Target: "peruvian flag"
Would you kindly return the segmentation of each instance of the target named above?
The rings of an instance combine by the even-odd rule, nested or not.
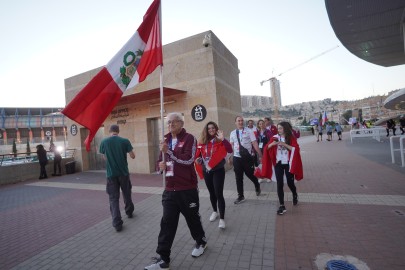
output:
[[[328,120],[327,115],[325,110],[322,116],[322,125],[326,125],[326,123]]]
[[[154,71],[156,67],[163,64],[162,46],[161,37],[161,0],[154,0],[144,16],[143,21],[136,32],[122,48],[108,63],[75,97],[65,108],[62,113],[74,121],[89,129],[89,134],[85,141],[86,150],[90,152],[90,144],[99,128],[120,99],[124,91],[135,86],[140,82],[144,81],[148,75]]]

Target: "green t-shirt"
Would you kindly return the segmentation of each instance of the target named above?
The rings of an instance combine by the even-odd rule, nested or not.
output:
[[[127,157],[127,153],[131,151],[133,148],[129,140],[118,136],[112,136],[102,140],[99,150],[100,153],[106,155],[106,167],[107,177],[113,177],[129,175]]]

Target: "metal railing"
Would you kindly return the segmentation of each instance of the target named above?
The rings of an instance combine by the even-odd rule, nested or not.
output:
[[[25,163],[36,162],[38,162],[38,158],[36,152],[30,152],[32,153],[25,152],[27,153],[18,153],[0,154],[0,166],[7,166]],[[73,158],[75,154],[76,149],[67,149],[61,153],[62,158]],[[53,152],[47,150],[47,154],[48,160],[53,160],[54,157]]]

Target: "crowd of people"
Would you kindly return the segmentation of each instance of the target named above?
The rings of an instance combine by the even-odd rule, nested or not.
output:
[[[208,221],[213,222],[219,218],[218,228],[226,229],[225,217],[226,207],[224,196],[225,166],[227,162],[233,167],[237,191],[237,197],[233,204],[238,205],[245,201],[243,180],[245,176],[253,183],[257,197],[262,193],[260,183],[276,181],[279,206],[276,213],[281,216],[287,212],[284,197],[284,178],[293,196],[293,206],[298,205],[298,193],[295,181],[303,180],[303,169],[298,139],[301,131],[294,129],[289,122],[284,121],[275,125],[269,117],[258,120],[256,127],[253,120],[248,120],[246,127],[242,116],[235,116],[235,129],[231,131],[228,141],[216,122],[210,121],[204,125],[198,140],[185,130],[183,116],[176,112],[167,114],[166,120],[168,131],[160,145],[160,155],[157,168],[158,172],[165,175],[165,185],[162,197],[163,214],[161,219],[156,252],[159,255],[152,264],[144,268],[145,270],[158,269],[169,269],[171,249],[176,233],[180,215],[184,216],[192,237],[196,244],[190,255],[200,257],[208,246],[199,211],[200,204],[198,186],[198,178],[205,181],[208,190],[212,211]],[[134,206],[132,199],[132,187],[128,167],[127,154],[135,160],[135,154],[129,140],[119,136],[119,125],[110,125],[110,136],[102,140],[98,151],[104,156],[106,163],[106,191],[108,195],[113,228],[119,233],[123,228],[123,221],[120,210],[120,195],[122,191],[127,218],[133,218]],[[333,125],[327,122],[323,125],[312,126],[312,134],[316,136],[317,142],[322,141],[324,131],[328,141],[332,141],[334,131],[341,141],[343,129],[338,123]],[[40,179],[47,178],[46,167],[48,162],[47,153],[43,145],[37,145],[37,151],[40,167]],[[61,156],[54,144],[51,144],[49,151],[54,153],[54,175],[61,175]],[[386,125],[388,137],[391,128],[395,136],[395,123],[391,118]],[[401,136],[405,133],[405,118],[401,117],[400,122]]]
[[[333,125],[330,123],[328,122],[324,125],[315,125],[314,128],[314,134],[315,136],[316,134],[317,142],[323,141],[323,136],[325,131],[326,133],[327,139],[325,140],[329,141],[332,141],[334,132],[336,132],[337,136],[338,136],[338,140],[342,140],[342,136],[343,130],[342,126],[338,123],[336,123]]]
[[[161,218],[156,251],[158,255],[151,264],[143,269],[169,269],[171,257],[171,249],[176,233],[180,215],[184,216],[195,244],[191,254],[195,258],[201,256],[207,247],[207,241],[199,212],[200,204],[198,185],[198,178],[205,181],[209,194],[212,210],[209,221],[213,222],[219,219],[218,227],[222,230],[226,228],[225,218],[226,206],[224,195],[225,167],[227,162],[233,166],[238,196],[233,204],[238,205],[245,201],[243,180],[245,175],[252,182],[255,188],[256,195],[260,197],[261,191],[259,179],[270,179],[274,176],[277,182],[277,191],[279,202],[278,215],[283,215],[287,210],[284,203],[284,177],[287,177],[287,184],[293,195],[293,205],[298,205],[298,194],[294,181],[303,179],[303,171],[299,145],[297,139],[300,135],[299,131],[294,130],[289,122],[281,122],[275,125],[269,117],[258,121],[258,127],[254,127],[254,122],[250,119],[246,127],[242,116],[235,117],[235,129],[231,131],[228,140],[216,122],[211,121],[204,125],[198,140],[185,130],[182,114],[174,112],[167,115],[166,120],[168,131],[160,145],[160,155],[157,167],[159,173],[164,174],[165,185],[162,197],[163,214]],[[119,136],[119,129],[118,125],[111,125],[110,130],[110,136],[101,141],[99,152],[105,156],[107,176],[106,190],[109,196],[110,208],[112,219],[112,225],[118,233],[123,229],[123,220],[121,216],[119,202],[121,188],[123,194],[126,214],[129,218],[133,218],[134,206],[132,201],[131,192],[132,187],[128,167],[127,154],[134,160],[135,154],[129,140]],[[260,166],[260,174],[255,173]]]

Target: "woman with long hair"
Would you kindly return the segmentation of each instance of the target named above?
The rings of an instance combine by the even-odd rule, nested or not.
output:
[[[263,149],[268,142],[270,141],[271,136],[271,132],[268,128],[267,130],[264,120],[260,119],[257,123],[257,140],[259,148],[263,156]],[[266,179],[260,178],[259,181],[259,183],[266,181],[269,183],[272,181],[270,179]],[[260,162],[261,161],[257,162],[260,163]]]
[[[282,215],[287,211],[284,204],[284,175],[286,176],[287,184],[293,195],[293,205],[298,205],[298,196],[296,187],[293,180],[301,180],[303,177],[303,171],[302,162],[300,154],[300,149],[297,140],[292,131],[291,126],[288,122],[280,122],[277,127],[278,129],[278,134],[274,135],[264,149],[262,174],[271,179],[273,169],[277,180],[277,192],[280,205],[277,214]]]
[[[218,209],[219,211],[219,228],[224,229],[225,225],[224,217],[225,215],[225,200],[223,194],[225,175],[225,170],[224,168],[226,155],[233,152],[231,144],[224,138],[223,131],[219,130],[218,125],[214,122],[210,121],[205,125],[200,137],[195,157],[196,157],[195,165],[200,179],[204,178],[206,184],[210,195],[210,199],[213,210],[213,212],[210,217],[210,221],[212,222],[216,220],[218,216]]]

